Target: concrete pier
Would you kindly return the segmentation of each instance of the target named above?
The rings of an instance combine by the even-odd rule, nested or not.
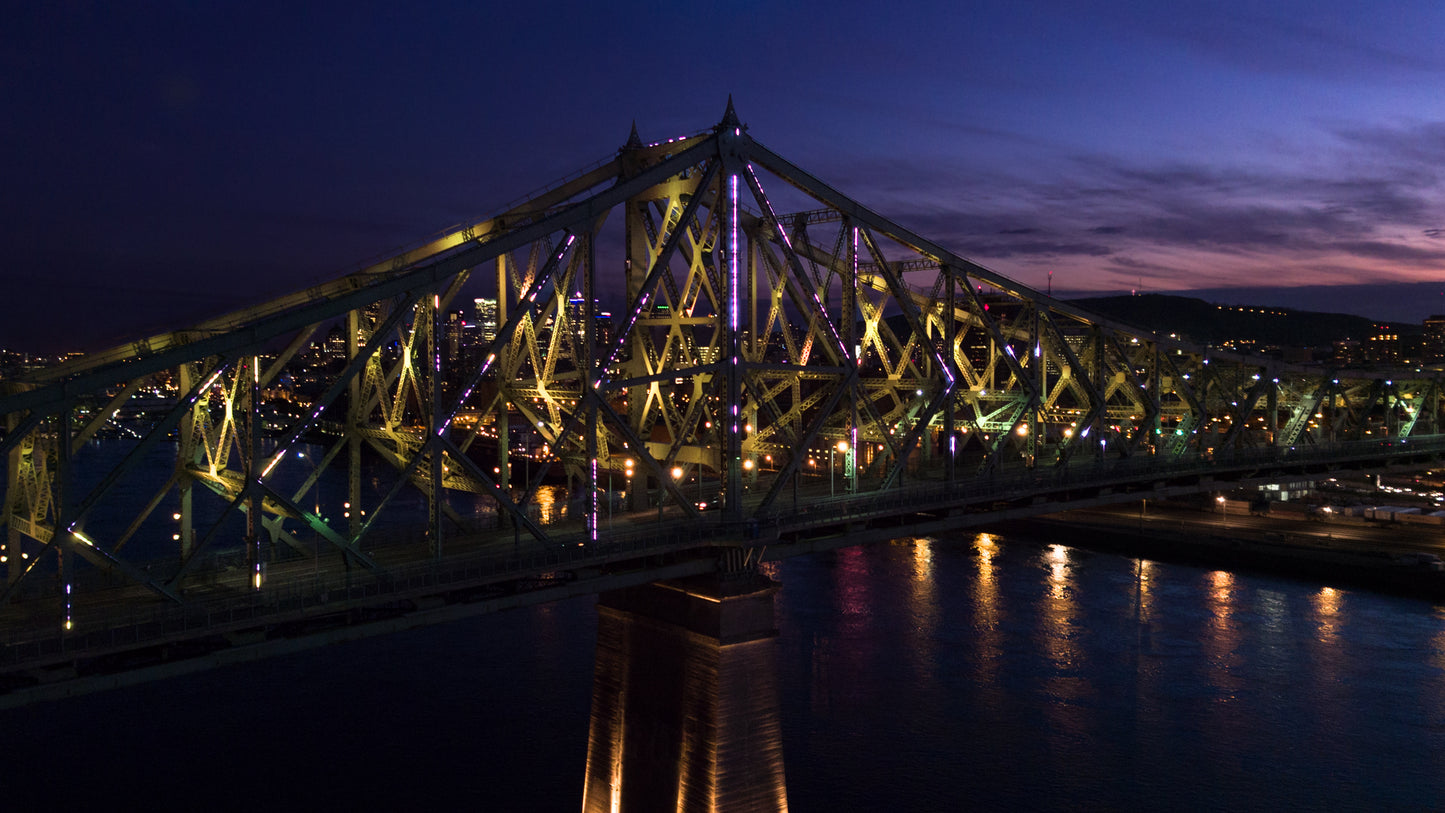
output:
[[[583,811],[787,811],[776,672],[776,634],[772,599],[780,586],[765,577],[724,578],[709,576],[646,585],[602,594],[598,606],[599,620]]]

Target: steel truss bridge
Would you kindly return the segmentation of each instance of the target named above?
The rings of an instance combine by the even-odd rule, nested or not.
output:
[[[1315,477],[1341,467],[1430,462],[1443,450],[1440,371],[1336,371],[1220,351],[1129,327],[1037,292],[976,264],[862,206],[751,138],[730,104],[719,125],[696,135],[647,144],[634,133],[614,157],[511,207],[341,278],[188,328],[114,347],[0,386],[6,480],[0,572],[0,692],[202,653],[281,651],[306,636],[341,637],[675,575],[748,569],[768,557],[1150,494],[1209,489],[1219,482]],[[495,300],[495,335],[469,344],[450,314],[477,297]],[[126,420],[144,401],[148,420]]]

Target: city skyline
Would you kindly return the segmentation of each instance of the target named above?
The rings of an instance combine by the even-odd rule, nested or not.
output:
[[[41,7],[19,10],[0,38],[7,68],[0,99],[15,114],[0,128],[7,157],[4,234],[12,309],[0,345],[40,351],[90,349],[186,324],[314,284],[465,219],[481,216],[622,146],[633,121],[648,141],[706,128],[717,121],[729,92],[752,135],[875,211],[1025,285],[1071,295],[1144,290],[1347,313],[1416,324],[1445,308],[1445,204],[1439,167],[1445,155],[1445,59],[1437,53],[1445,11],[1419,2],[1382,11],[1359,3],[1173,5],[1099,4],[1084,12],[1062,4],[924,4],[879,15],[859,3],[688,11],[561,4],[485,12],[445,3],[401,14],[348,6],[148,9]]]

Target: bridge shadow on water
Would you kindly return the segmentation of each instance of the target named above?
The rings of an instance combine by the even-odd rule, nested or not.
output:
[[[710,576],[653,584],[603,594],[599,600],[596,656],[583,801],[584,813],[627,810],[728,811],[786,811],[787,807],[777,679],[777,633],[773,604],[779,585],[764,576],[729,578]]]

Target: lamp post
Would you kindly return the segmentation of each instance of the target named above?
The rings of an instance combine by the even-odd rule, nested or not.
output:
[[[1223,527],[1227,529],[1227,502],[1224,495],[1218,495],[1216,500],[1220,507],[1221,513],[1221,523]]]
[[[835,496],[833,468],[834,470],[834,451],[846,454],[849,448],[849,443],[845,440],[841,440],[834,446],[830,446],[830,496]]]
[[[631,482],[633,474],[633,462],[631,458],[624,459],[625,471],[624,470],[625,483],[625,491],[628,495],[629,501],[633,499],[632,495]],[[635,508],[635,505],[625,505],[625,508]]]
[[[320,515],[319,496],[319,476],[316,472],[316,461],[309,461],[313,477],[313,493],[314,513],[319,519]],[[314,576],[319,577],[319,552],[321,544],[319,535],[313,528],[313,548]],[[305,460],[306,456],[304,452],[298,451],[297,458]]]
[[[663,517],[663,511],[666,495],[665,487],[663,487],[659,495],[658,508],[658,518],[660,522]],[[670,473],[675,483],[680,480],[683,474],[681,467],[675,466],[671,469]]]

